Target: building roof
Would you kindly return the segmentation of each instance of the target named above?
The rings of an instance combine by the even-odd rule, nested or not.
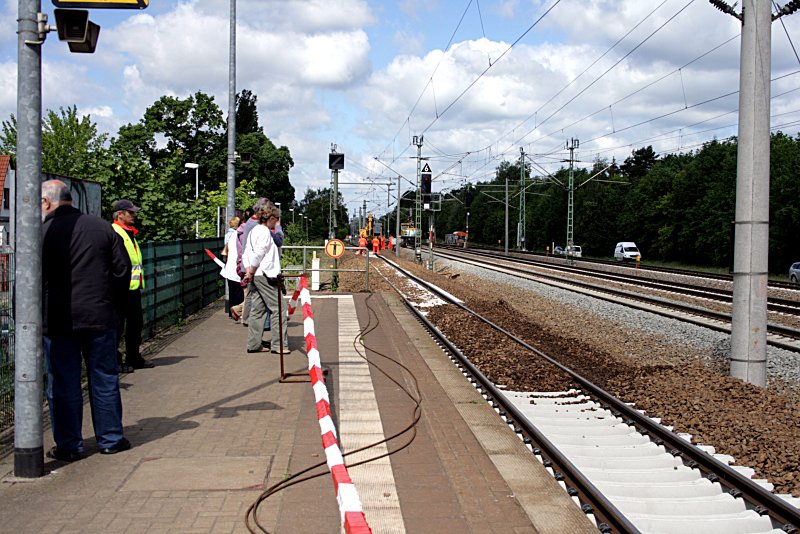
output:
[[[8,171],[10,167],[11,155],[0,155],[0,191],[2,191],[5,186],[5,181]]]

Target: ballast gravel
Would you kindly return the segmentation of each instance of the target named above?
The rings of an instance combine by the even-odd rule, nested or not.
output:
[[[761,389],[728,376],[729,335],[541,284],[438,259],[433,272],[411,261],[399,260],[403,267],[463,300],[465,304],[588,379],[679,432],[691,433],[694,442],[714,446],[717,452],[734,456],[737,464],[755,468],[757,478],[765,478],[775,486],[775,491],[800,497],[800,354],[770,347],[768,351],[768,388]],[[452,305],[428,307],[428,318],[446,335],[494,382],[518,390],[563,390],[570,384],[554,366],[542,363],[538,357],[508,341]],[[370,291],[394,291],[381,275],[393,276],[387,267],[373,261],[370,276]],[[341,273],[339,290],[357,292],[364,290],[363,274]],[[351,268],[364,268],[361,257]],[[352,258],[345,258],[339,268],[346,268]]]

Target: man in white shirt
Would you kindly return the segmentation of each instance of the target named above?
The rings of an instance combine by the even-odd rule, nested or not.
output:
[[[279,353],[281,349],[281,338],[284,354],[288,354],[287,316],[285,307],[281,305],[280,316],[278,312],[283,282],[280,278],[281,269],[280,262],[280,250],[273,237],[272,231],[280,220],[281,210],[270,202],[255,214],[259,222],[248,234],[247,241],[242,254],[242,264],[245,270],[244,280],[248,282],[252,281],[256,290],[253,295],[248,326],[247,352],[252,353],[266,351],[262,344],[263,327],[267,311],[271,312],[270,322],[271,342],[270,350],[275,353]],[[282,329],[278,324],[282,322]]]

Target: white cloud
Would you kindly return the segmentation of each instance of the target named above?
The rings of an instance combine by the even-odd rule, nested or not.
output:
[[[0,64],[0,70],[3,74],[0,78],[0,120],[6,120],[11,112],[16,115],[17,85],[17,66],[16,62],[8,61]]]

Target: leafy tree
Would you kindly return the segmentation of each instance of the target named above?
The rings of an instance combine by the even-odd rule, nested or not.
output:
[[[263,133],[263,129],[259,124],[257,108],[257,96],[247,89],[243,89],[240,93],[236,95],[236,130],[237,136],[250,133]]]
[[[105,156],[104,146],[108,135],[98,133],[96,125],[88,115],[79,117],[76,106],[65,108],[61,107],[58,113],[48,109],[42,121],[42,171],[87,180],[98,180],[97,172],[101,172],[100,165]],[[17,122],[13,113],[9,120],[2,122],[2,134],[0,138],[0,153],[16,155]]]
[[[302,224],[308,224],[308,234],[310,242],[328,238],[330,214],[330,202],[331,188],[324,188],[315,190],[307,189],[304,198],[298,202],[296,208],[298,216],[304,215],[309,218]],[[334,232],[337,238],[343,239],[349,231],[349,221],[347,211],[340,192],[339,197],[337,217],[337,227]]]
[[[280,202],[282,207],[289,206],[295,200],[295,191],[289,180],[289,172],[294,163],[288,148],[284,146],[278,148],[261,132],[244,133],[237,137],[237,145],[240,153],[246,152],[251,154],[251,161],[248,165],[241,164],[237,166],[237,180],[247,180],[259,196],[264,196],[275,202]]]
[[[626,159],[624,163],[620,166],[620,173],[635,183],[639,179],[646,175],[655,164],[659,156],[653,150],[652,145],[632,151],[632,155]]]
[[[0,123],[0,129],[2,130],[0,133],[0,154],[8,155],[12,155],[12,166],[16,166],[13,162],[16,153],[17,139],[17,123],[15,115],[11,113],[9,120],[5,120]]]

